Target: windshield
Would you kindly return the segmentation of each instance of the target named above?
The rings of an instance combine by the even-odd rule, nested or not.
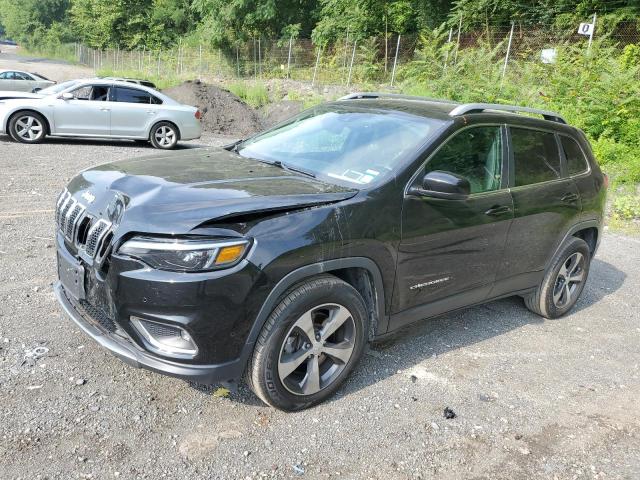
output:
[[[387,175],[395,171],[407,154],[413,154],[433,133],[444,122],[392,110],[358,108],[354,105],[324,105],[306,111],[287,122],[238,145],[237,150],[240,155],[269,162],[280,162],[286,167],[303,170],[336,182],[363,186],[379,182]]]
[[[69,81],[63,82],[59,84],[53,85],[44,89],[40,90],[38,93],[42,95],[50,95],[59,93],[79,83],[79,81],[75,80],[71,80]]]

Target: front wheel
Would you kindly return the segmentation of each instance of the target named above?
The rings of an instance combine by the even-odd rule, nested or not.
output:
[[[525,298],[525,304],[533,312],[550,319],[559,317],[565,314],[575,305],[583,290],[588,276],[591,258],[588,244],[580,238],[570,237],[559,250],[554,257],[540,285],[535,292]]]
[[[175,147],[178,141],[179,135],[177,127],[169,122],[160,122],[153,127],[150,133],[150,141],[155,148],[162,149],[171,149]]]
[[[35,112],[29,111],[24,112],[20,112],[11,117],[8,130],[13,139],[21,143],[33,144],[40,143],[43,141],[46,135],[46,122],[43,116]]]
[[[335,277],[327,275],[306,282],[292,289],[274,310],[260,333],[247,373],[248,383],[259,398],[269,405],[288,411],[301,410],[324,400],[333,394],[353,369],[361,357],[365,343],[368,329],[367,310],[360,294],[349,284]]]

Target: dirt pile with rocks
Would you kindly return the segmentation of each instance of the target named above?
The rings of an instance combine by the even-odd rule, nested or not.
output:
[[[262,116],[238,97],[232,93],[219,87],[202,83],[198,81],[187,81],[180,85],[163,90],[166,95],[181,103],[196,106],[201,110],[203,131],[223,135],[247,137],[263,129],[265,124]]]
[[[260,111],[264,121],[265,127],[271,127],[280,123],[299,113],[303,110],[303,102],[295,100],[281,100],[281,101],[264,106]]]

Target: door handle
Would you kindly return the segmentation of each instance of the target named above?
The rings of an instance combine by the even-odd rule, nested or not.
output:
[[[110,108],[102,107],[99,109],[102,111],[106,111],[104,112],[110,111]]]
[[[146,112],[150,115],[155,115],[156,113],[156,111],[150,110],[149,110]]]
[[[564,202],[569,203],[573,203],[577,202],[578,198],[578,195],[574,193],[567,193],[561,197],[561,201]]]
[[[511,207],[507,206],[495,206],[485,211],[485,215],[492,216],[498,216],[511,212]]]

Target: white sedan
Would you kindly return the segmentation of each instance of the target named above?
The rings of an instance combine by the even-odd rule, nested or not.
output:
[[[48,79],[39,74],[14,70],[0,70],[0,91],[13,91],[36,92],[57,83]]]
[[[171,149],[181,140],[189,140],[199,138],[201,134],[200,111],[195,107],[181,104],[154,89],[129,83],[102,79],[68,81],[45,89],[33,98],[16,98],[0,100],[0,133],[7,133],[15,140],[22,143],[39,143],[47,136],[129,139],[141,141],[150,141],[155,148]]]

